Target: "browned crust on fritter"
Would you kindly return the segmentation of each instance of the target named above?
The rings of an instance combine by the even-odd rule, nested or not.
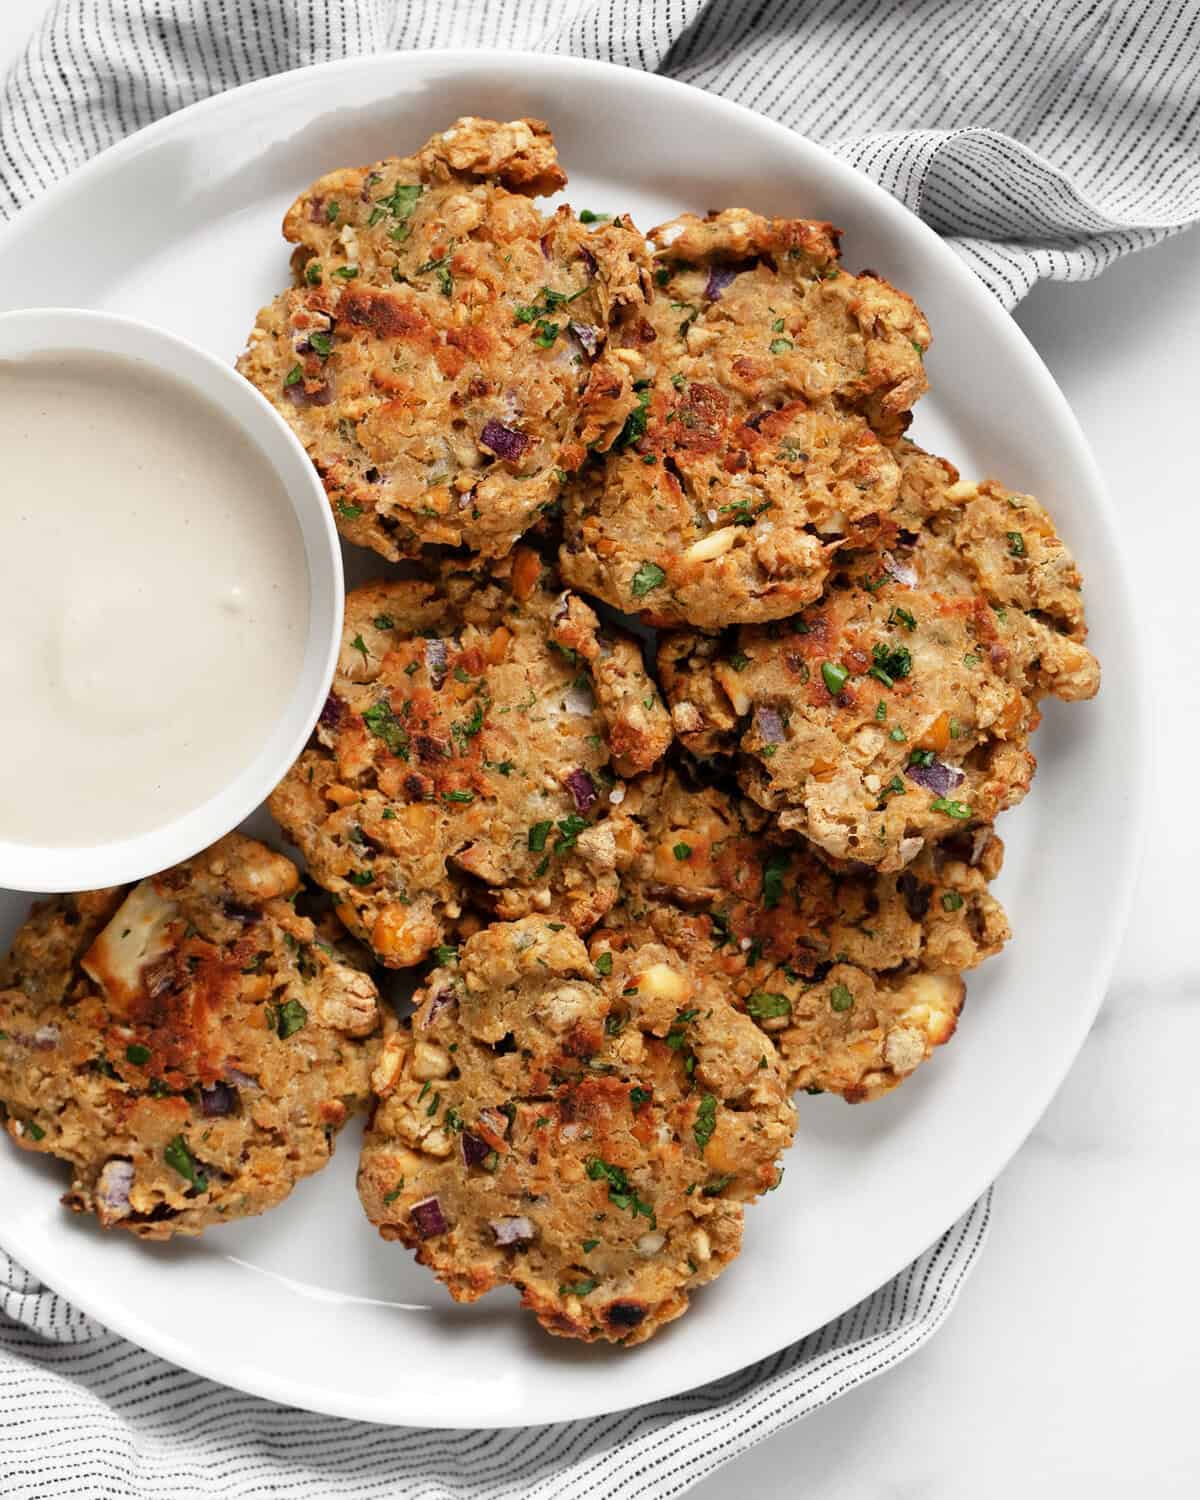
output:
[[[66,1205],[146,1238],[163,1239],[262,1212],[284,1199],[297,1181],[326,1165],[340,1127],[366,1100],[379,1023],[376,988],[368,975],[347,963],[293,907],[299,876],[289,860],[236,833],[188,861],[131,888],[53,898],[37,905],[0,970],[0,1107],[12,1140],[26,1149],[60,1156],[74,1169]]]
[[[588,1340],[639,1343],[684,1311],[691,1290],[716,1276],[738,1252],[743,1204],[777,1183],[776,1156],[790,1142],[794,1120],[782,1069],[759,1031],[732,1007],[718,975],[691,975],[678,955],[652,936],[594,966],[577,934],[539,917],[479,932],[422,989],[411,1027],[389,1037],[373,1083],[380,1099],[365,1143],[359,1182],[364,1208],[385,1237],[409,1245],[459,1300],[472,1301],[502,1282],[517,1285],[540,1323],[552,1333]]]

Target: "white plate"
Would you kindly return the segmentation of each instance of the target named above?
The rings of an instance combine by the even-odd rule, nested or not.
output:
[[[974,977],[959,1036],[901,1090],[871,1106],[801,1098],[799,1137],[781,1190],[750,1211],[744,1256],[678,1323],[636,1351],[577,1347],[544,1336],[505,1293],[459,1308],[401,1250],[382,1243],[361,1217],[354,1190],[356,1133],[344,1136],[335,1164],[266,1218],[216,1231],[203,1242],[154,1247],[74,1221],[56,1202],[64,1175],[50,1162],[0,1151],[0,1240],[39,1277],[115,1330],[185,1367],[279,1401],[383,1423],[497,1426],[585,1417],[676,1393],[725,1374],[805,1334],[859,1300],[928,1246],[998,1174],[1042,1113],[1074,1057],[1101,1001],[1127,908],[1139,848],[1146,718],[1138,677],[1137,639],[1115,520],[1084,440],[1060,393],[1018,328],[943,242],[880,189],[812,144],[738,106],[641,72],[556,56],[433,52],[358,59],[273,78],[196,105],[113,148],[23,213],[0,243],[0,305],[69,304],[105,308],[156,321],[232,361],[262,304],[287,282],[287,252],[277,228],[291,197],[324,170],[411,149],[460,114],[541,116],[553,124],[578,208],[631,210],[645,228],[679,210],[740,204],[774,213],[830,218],[844,228],[848,266],[871,266],[916,296],[933,324],[932,393],[921,402],[914,434],[975,476],[989,471],[1044,498],[1082,562],[1105,687],[1094,705],[1050,708],[1037,745],[1043,769],[1030,799],[1002,822],[1010,854],[1000,886],[1016,935],[1008,951]],[[26,899],[0,893],[0,939],[21,919]]]

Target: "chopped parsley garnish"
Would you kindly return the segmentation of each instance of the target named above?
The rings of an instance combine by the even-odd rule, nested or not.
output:
[[[515,321],[520,324],[528,324],[545,318],[560,308],[564,307],[576,300],[588,290],[587,285],[572,294],[560,293],[544,285],[539,295],[531,304],[516,305],[514,309]]]
[[[536,823],[530,827],[528,831],[527,842],[529,850],[535,852],[540,852],[544,850],[547,838],[553,826],[553,820],[545,820]]]
[[[308,342],[312,347],[323,359],[328,357],[332,351],[332,336],[327,333],[314,331],[308,337]]]
[[[1022,533],[1018,531],[1010,531],[1006,533],[1009,543],[1009,554],[1020,558],[1026,555],[1026,547],[1024,538]]]
[[[435,272],[441,294],[448,297],[452,295],[453,287],[453,279],[448,264],[449,256],[447,254],[435,259],[428,260],[416,268],[415,275],[422,275]]]
[[[789,1015],[791,1008],[790,1003],[784,994],[759,991],[751,994],[746,1001],[746,1011],[757,1020],[773,1019]]]
[[[945,891],[940,899],[944,910],[948,912],[956,911],[962,908],[964,903],[962,895],[956,891]]]
[[[636,382],[633,388],[637,396],[637,404],[627,417],[619,435],[612,446],[614,451],[618,451],[634,443],[644,436],[647,428],[648,410],[651,397],[649,382]]]
[[[358,651],[362,656],[365,667],[369,658],[369,653],[360,632],[351,640],[350,645],[351,649]]]
[[[440,1107],[441,1096],[440,1091],[434,1093],[432,1098],[426,1110],[426,1117],[432,1117],[436,1115]]]
[[[560,1285],[558,1289],[560,1296],[567,1296],[584,1297],[594,1290],[599,1283],[595,1278],[585,1278],[575,1283]]]
[[[284,380],[284,387],[288,388],[300,382],[303,377],[303,373],[301,365],[297,363],[290,370]]]
[[[580,223],[589,224],[607,221],[613,217],[610,213],[602,212],[595,212],[588,209],[582,209],[578,215]]]
[[[938,797],[931,804],[932,810],[944,813],[955,820],[966,820],[972,815],[970,806],[959,801]]]
[[[893,607],[889,614],[887,624],[893,626],[900,624],[910,632],[915,630],[917,622],[915,616],[908,610],[898,607]]]
[[[394,628],[394,619],[389,615],[383,614],[374,617],[372,624],[378,629],[383,630],[389,630]]]
[[[790,862],[790,856],[785,851],[775,851],[769,855],[764,864],[762,889],[764,905],[769,909],[778,905],[783,896],[783,879]]]
[[[44,1129],[34,1121],[30,1120],[26,1122],[25,1128],[27,1133],[34,1141],[39,1142],[43,1140],[46,1133]]]
[[[440,965],[445,965],[458,960],[458,947],[451,945],[438,945],[433,950],[433,956],[436,963]]]
[[[639,1086],[633,1086],[630,1091],[630,1103],[635,1112],[644,1104],[649,1103],[653,1097],[652,1091],[644,1089]]]
[[[750,658],[743,653],[739,652],[732,655],[729,659],[729,663],[732,668],[739,673],[745,670],[750,664]]]
[[[666,574],[661,567],[650,561],[643,561],[633,577],[631,584],[631,591],[635,597],[643,597],[651,591],[659,587],[665,582]]]
[[[140,1044],[130,1044],[126,1049],[126,1060],[136,1066],[143,1066],[150,1060],[151,1054],[150,1049]]]
[[[908,766],[929,767],[933,765],[935,757],[934,750],[914,749],[909,753]]]
[[[340,211],[340,204],[335,200],[329,202],[326,207],[326,218],[329,223],[334,223],[338,218]]]
[[[560,331],[560,325],[543,319],[538,321],[534,336],[534,342],[540,347],[548,349],[553,346]]]
[[[773,332],[779,333],[783,332],[785,325],[783,317],[778,317],[772,322],[771,327]]]
[[[374,880],[374,876],[373,872],[366,870],[356,870],[349,873],[347,877],[352,884],[358,887],[364,887],[372,884]]]
[[[351,280],[357,278],[359,274],[359,270],[358,266],[350,265],[345,265],[335,269],[333,275],[344,280]]]
[[[894,775],[890,782],[882,788],[880,795],[881,801],[890,795],[903,794],[906,790],[904,782],[899,775]]]
[[[847,1011],[853,1007],[854,1001],[851,991],[843,984],[833,985],[830,995],[830,1005],[833,1010],[840,1013]]]
[[[693,1132],[697,1146],[702,1153],[715,1131],[717,1103],[715,1096],[706,1093],[701,1100],[693,1126]]]
[[[821,672],[824,683],[831,697],[837,698],[845,688],[849,674],[845,668],[835,663],[827,661],[822,663]]]
[[[687,860],[690,856],[692,852],[691,846],[685,842],[678,842],[673,847],[673,853],[676,860],[681,862]]]
[[[164,1152],[164,1158],[167,1164],[188,1181],[199,1194],[208,1190],[208,1179],[199,1169],[181,1133],[169,1143]]]
[[[362,515],[362,507],[338,500],[338,512],[344,518],[350,520],[356,519]]]
[[[793,342],[789,338],[781,337],[772,340],[769,347],[769,351],[773,354],[779,354],[790,351],[794,348]]]
[[[590,1157],[586,1163],[587,1176],[593,1180],[605,1180],[608,1185],[608,1198],[616,1207],[627,1210],[635,1217],[641,1215],[649,1218],[652,1228],[656,1228],[656,1217],[651,1207],[638,1197],[630,1187],[624,1170],[597,1157]]]
[[[586,819],[577,815],[571,814],[565,818],[557,820],[558,835],[555,846],[555,854],[561,854],[575,845],[579,836],[589,826]]]
[[[484,721],[484,707],[482,702],[477,701],[474,706],[470,718],[465,721],[457,722],[452,725],[452,734],[457,738],[465,740],[474,736],[480,732]]]
[[[607,976],[611,974],[613,966],[613,956],[610,951],[606,951],[599,954],[595,961],[595,969],[598,974],[602,976]]]
[[[423,185],[397,184],[390,195],[376,200],[376,205],[402,221],[408,219],[424,190]]]
[[[949,734],[951,739],[956,739],[965,737],[965,729],[960,721],[952,717],[949,722]]]
[[[910,674],[912,665],[911,655],[907,648],[900,646],[890,647],[884,643],[876,643],[872,650],[873,664],[868,673],[889,688],[893,687],[896,680],[906,677]]]
[[[582,1248],[585,1253],[589,1253],[593,1250],[600,1244],[600,1240],[596,1238],[593,1238],[582,1241]]]
[[[893,742],[902,743],[906,741],[907,737],[906,733],[901,727],[895,727],[890,732],[889,737]]]
[[[730,1172],[712,1180],[702,1188],[702,1196],[707,1197],[719,1196],[730,1183],[735,1179],[736,1173]]]
[[[405,760],[409,759],[408,735],[386,699],[376,703],[362,715],[363,720],[374,736],[382,740],[390,752]]]
[[[405,1180],[402,1176],[396,1187],[388,1193],[384,1195],[383,1201],[385,1205],[389,1205],[395,1201],[404,1190]]]
[[[979,665],[980,659],[979,655],[974,653],[966,653],[963,657],[963,664],[968,667],[972,668]]]
[[[306,1026],[308,1021],[308,1012],[301,1002],[294,999],[284,1002],[278,1009],[276,1019],[276,1029],[280,1039],[286,1040]]]
[[[469,790],[451,790],[442,794],[443,801],[454,803],[471,803],[474,799],[474,792]]]

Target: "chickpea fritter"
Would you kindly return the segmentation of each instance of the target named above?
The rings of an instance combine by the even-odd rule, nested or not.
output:
[[[313,878],[335,896],[339,917],[389,967],[417,964],[454,933],[468,906],[505,920],[543,911],[585,931],[615,902],[623,843],[622,777],[646,770],[661,757],[671,740],[670,720],[631,638],[602,630],[584,601],[557,590],[557,582],[532,549],[521,548],[491,570],[447,562],[434,582],[406,580],[367,586],[348,596],[341,662],[312,744],[269,799],[272,813],[304,855]]]
[[[824,223],[766,218],[733,208],[702,221],[688,214],[651,232],[657,248],[654,297],[648,309],[624,313],[617,336],[631,362],[639,404],[607,458],[585,467],[566,489],[561,567],[568,582],[659,625],[690,623],[704,629],[784,618],[820,595],[840,548],[870,539],[897,499],[900,477],[895,459],[879,435],[898,436],[926,384],[921,359],[931,335],[913,301],[870,273],[850,275],[838,263],[837,232]]]
[[[290,422],[322,476],[341,534],[391,560],[417,556],[424,544],[466,545],[486,556],[503,556],[555,499],[566,473],[617,436],[634,401],[627,367],[606,357],[609,329],[621,310],[642,305],[650,282],[644,239],[623,219],[589,230],[565,207],[545,216],[529,200],[565,184],[548,128],[538,120],[498,123],[466,117],[432,139],[413,156],[332,172],[304,192],[284,217],[284,236],[298,246],[293,258],[296,285],[262,310],[238,366]]]
[[[994,483],[960,483],[953,467],[902,443],[905,484],[899,511],[877,544],[841,554],[835,579],[820,601],[783,623],[743,628],[722,639],[681,633],[661,638],[660,673],[680,740],[697,754],[733,753],[745,793],[775,814],[779,828],[802,833],[828,856],[897,871],[908,865],[928,843],[990,822],[1025,796],[1036,765],[1027,743],[1040,718],[1038,703],[1049,694],[1071,702],[1096,695],[1100,668],[1083,643],[1086,635],[1078,569],[1039,502]]]
[[[961,974],[999,951],[1010,934],[1003,910],[987,889],[1002,865],[1002,844],[985,828],[925,851],[900,875],[882,875],[867,868],[835,872],[802,841],[772,832],[768,815],[753,803],[710,786],[689,789],[673,769],[641,780],[628,808],[644,837],[623,885],[623,901],[592,938],[593,958],[605,945],[656,935],[686,957],[692,972],[715,972],[776,1045],[793,1088],[837,1093],[852,1102],[876,1097],[896,1086],[953,1034],[966,991]]]
[[[795,1120],[782,1067],[760,1031],[734,1008],[713,976],[690,973],[676,952],[652,939],[592,961],[580,938],[569,929],[533,916],[513,924],[497,924],[469,939],[455,960],[434,971],[420,995],[412,1026],[390,1033],[373,1080],[379,1102],[369,1128],[360,1168],[360,1192],[367,1215],[385,1237],[408,1244],[459,1300],[472,1301],[503,1282],[517,1286],[539,1322],[552,1333],[587,1340],[640,1343],[686,1309],[690,1291],[717,1276],[739,1252],[744,1204],[777,1184],[776,1156],[790,1143]]]
[[[37,904],[0,967],[0,1113],[17,1145],[65,1159],[74,1171],[66,1205],[149,1240],[200,1234],[207,1227],[264,1212],[285,1199],[298,1181],[327,1165],[340,1127],[366,1103],[381,1021],[374,982],[329,944],[293,909],[300,878],[291,861],[252,840],[233,833],[193,859],[133,886],[56,897]]]

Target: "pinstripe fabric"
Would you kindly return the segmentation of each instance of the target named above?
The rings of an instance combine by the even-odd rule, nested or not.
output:
[[[160,115],[268,72],[367,51],[473,45],[563,51],[660,71],[737,100],[821,141],[886,187],[945,236],[997,296],[1011,308],[1038,279],[1086,280],[1129,251],[1146,248],[1200,219],[1200,0],[754,0],[58,0],[0,93],[0,216],[7,217],[77,163]]]
[[[712,1386],[661,1403],[589,1421],[510,1431],[395,1430],[319,1417],[240,1395],[165,1364],[82,1318],[0,1254],[0,1258],[0,1495],[21,1500],[52,1496],[137,1497],[141,1500],[225,1500],[284,1495],[302,1500],[360,1500],[391,1495],[416,1500],[664,1500],[683,1491],[757,1442],[901,1361],[933,1333],[949,1311],[986,1235],[989,1208],[985,1198],[925,1255],[866,1301],[811,1337]]]
[[[1077,281],[1097,275],[1117,256],[1152,245],[1200,217],[1200,0],[1053,0],[663,0],[58,0],[0,92],[0,216],[7,217],[85,159],[156,117],[265,73],[367,51],[468,45],[565,51],[664,72],[735,99],[829,145],[934,225],[1008,307],[1042,277]],[[592,1421],[511,1432],[394,1431],[312,1416],[239,1395],[166,1365],[98,1327],[34,1281],[0,1251],[0,1495],[8,1497],[329,1497],[664,1497],[679,1494],[731,1457],[912,1353],[946,1315],[987,1234],[990,1194],[907,1271],[823,1331],[724,1381],[670,1401]]]

